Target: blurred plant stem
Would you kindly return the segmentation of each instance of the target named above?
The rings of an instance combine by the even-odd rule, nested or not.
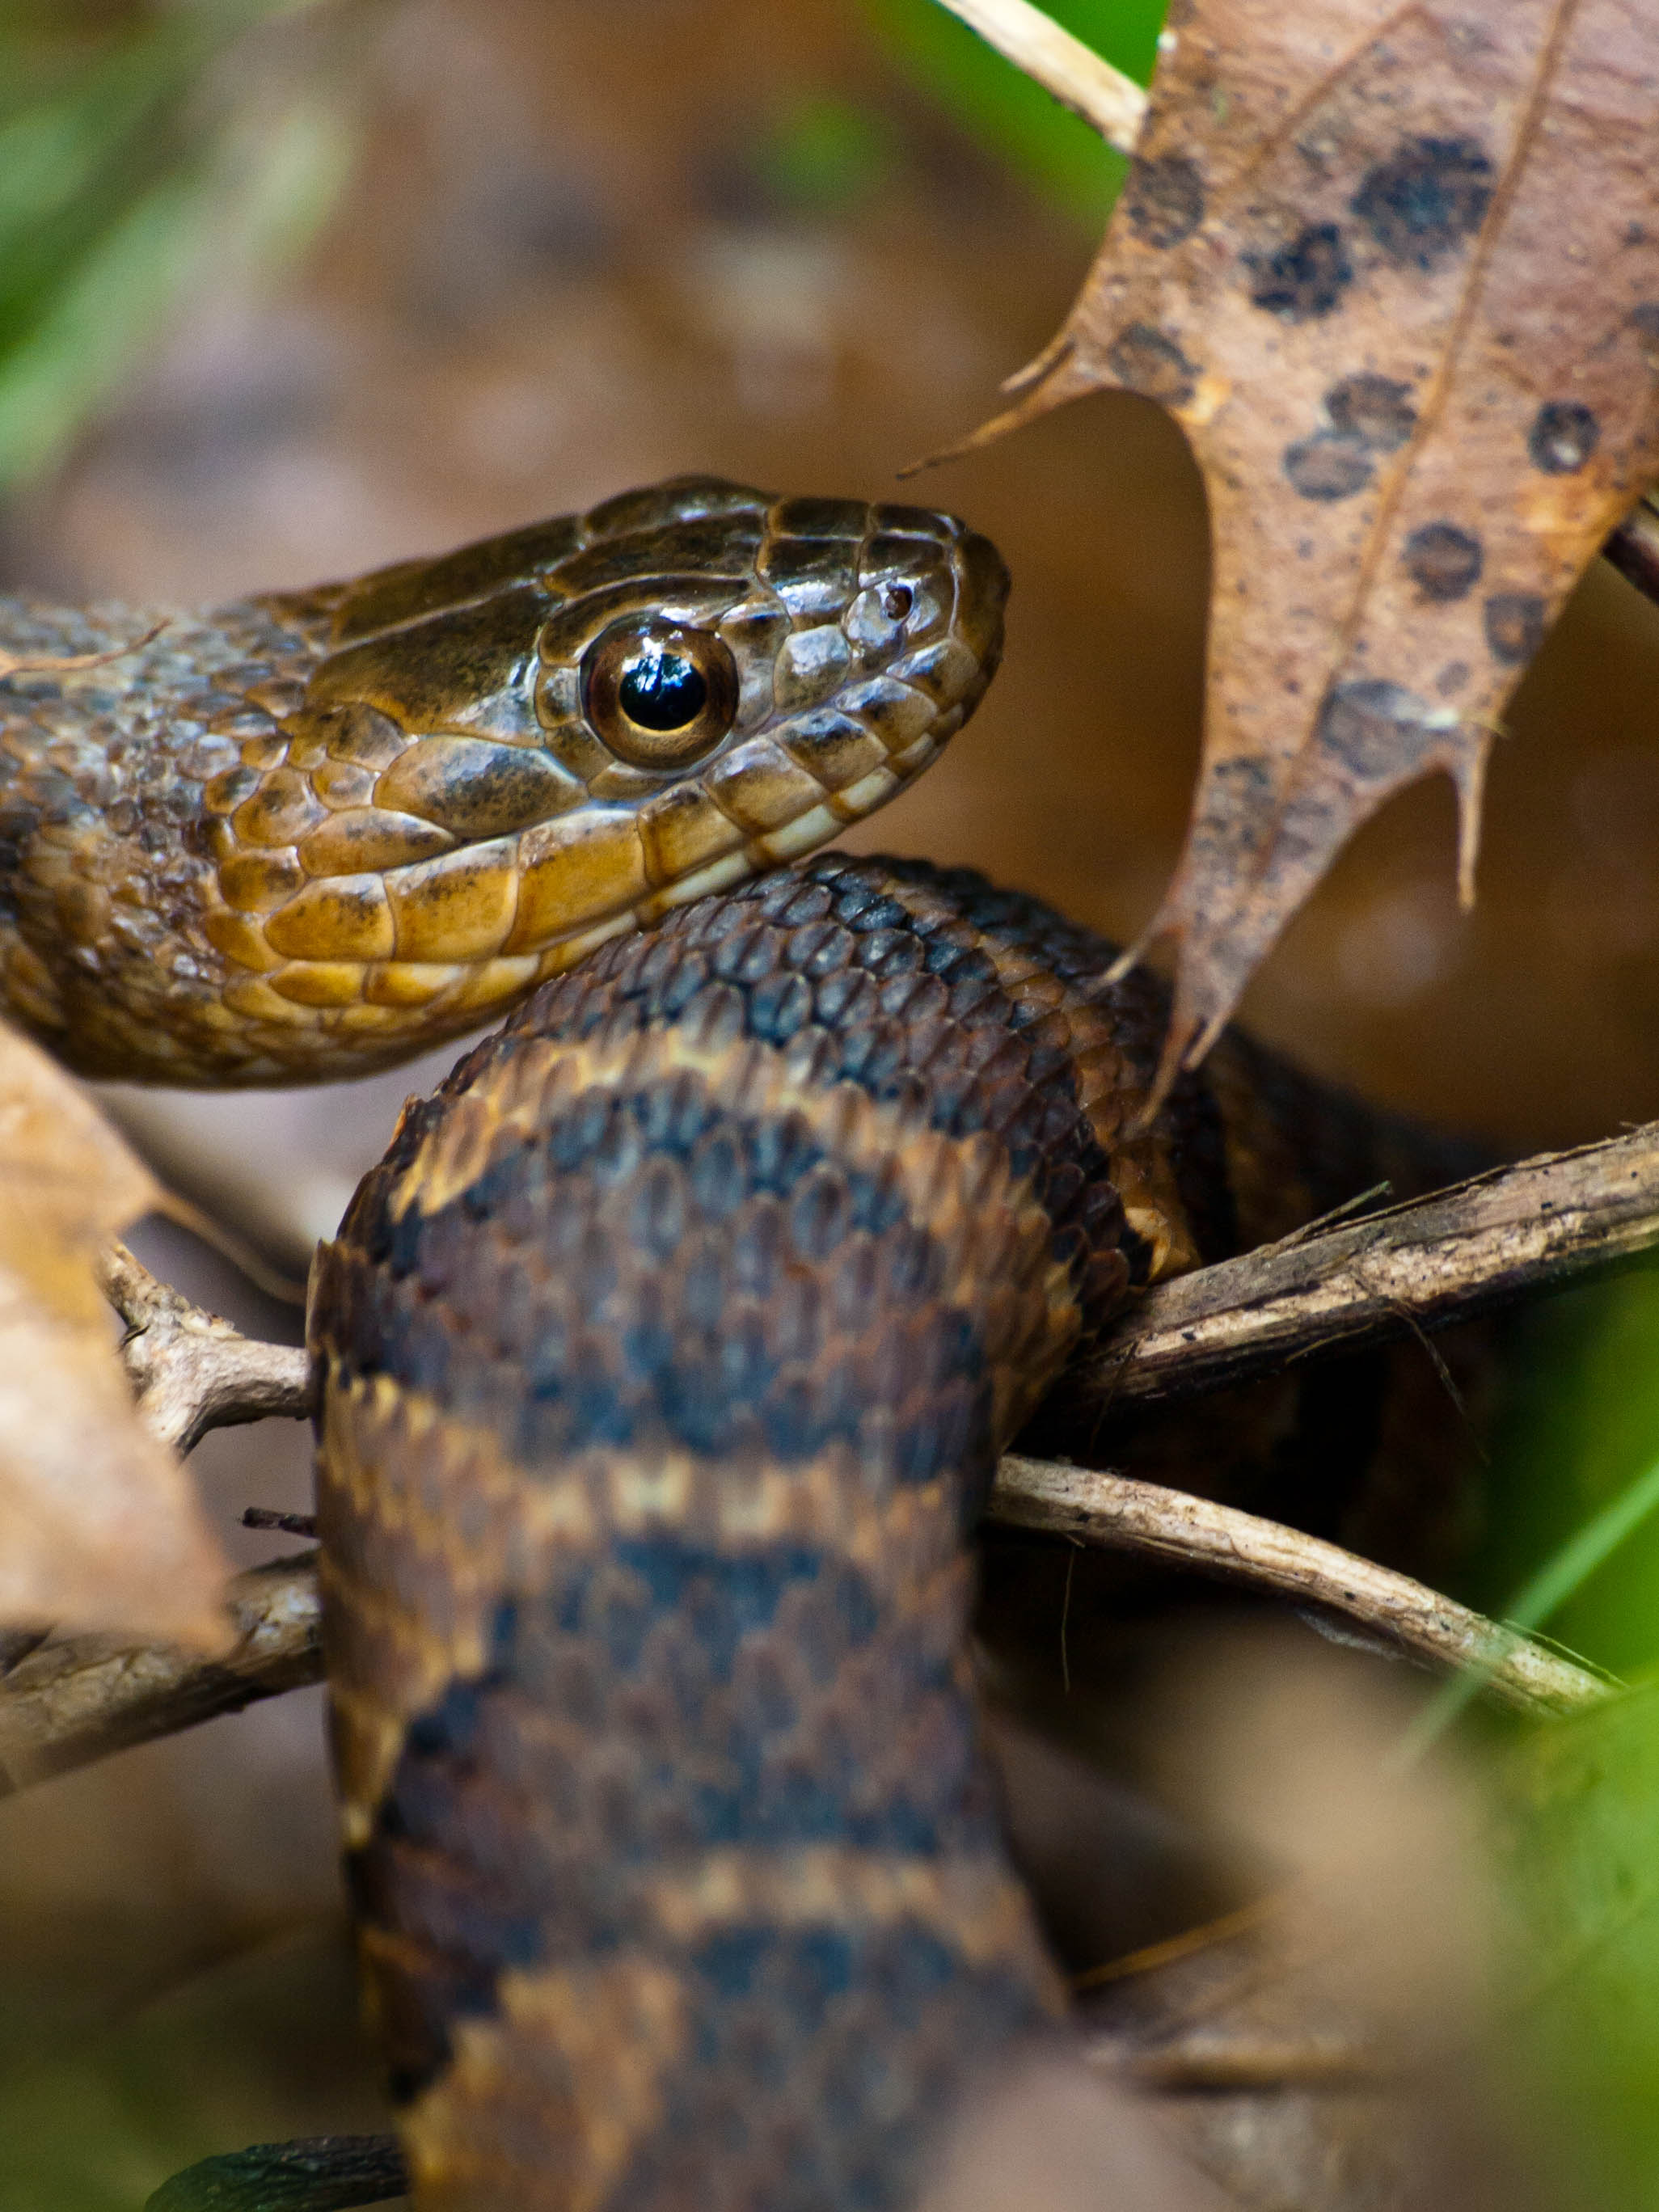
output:
[[[1626,1489],[1578,1529],[1540,1565],[1500,1611],[1503,1626],[1527,1636],[1541,1628],[1659,1509],[1659,1464],[1649,1466]],[[1480,1692],[1490,1676],[1491,1662],[1481,1662],[1447,1683],[1431,1698],[1405,1733],[1400,1749],[1400,1763],[1408,1764],[1433,1744]]]
[[[338,92],[338,39],[303,69],[251,69],[234,49],[278,18],[311,13],[335,17],[334,31],[362,9],[333,0],[198,0],[161,8],[15,4],[0,8],[0,489],[15,486],[51,466],[189,292],[214,275],[268,268],[296,252],[325,216],[348,170],[353,141],[349,116]]]
[[[1127,163],[1090,126],[987,45],[976,33],[933,0],[859,0],[863,11],[893,57],[994,152],[1024,171],[1045,193],[1094,226],[1103,219],[1121,182]],[[1151,82],[1167,0],[1045,0],[1045,13],[1105,61],[1143,85]]]

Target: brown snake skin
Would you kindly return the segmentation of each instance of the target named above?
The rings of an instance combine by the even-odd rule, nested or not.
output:
[[[82,1068],[194,1082],[282,1080],[376,1063],[453,1032],[540,986],[400,1127],[313,1270],[309,1337],[325,1378],[319,1501],[334,1735],[353,1898],[421,2212],[874,2212],[915,2204],[951,2114],[1021,2047],[1055,2033],[1063,1992],[1006,1852],[974,1717],[965,1632],[973,1580],[964,1542],[1000,1452],[1057,1375],[1139,1285],[1291,1228],[1377,1178],[1380,1156],[1363,1120],[1235,1036],[1140,1130],[1166,1006],[1145,975],[1106,986],[1110,947],[974,875],[834,854],[767,874],[900,788],[975,704],[998,655],[1005,577],[993,549],[947,518],[690,481],[353,584],[180,619],[126,658],[0,684],[0,954],[9,1006]],[[631,682],[636,623],[710,635],[705,751],[665,766],[674,734],[607,721]],[[0,637],[14,652],[82,653],[131,640],[152,617],[12,608]]]
[[[687,478],[354,582],[240,602],[204,615],[122,608],[62,609],[0,599],[0,648],[27,663],[0,690],[0,1000],[80,1072],[192,1085],[288,1083],[358,1073],[479,1026],[605,939],[817,846],[883,804],[930,762],[978,701],[996,664],[1006,576],[994,548],[954,520],[919,508],[772,496],[710,478]],[[653,616],[718,641],[736,693],[731,726],[684,770],[619,755],[585,713],[583,670],[603,634]],[[26,665],[90,655],[89,666]]]

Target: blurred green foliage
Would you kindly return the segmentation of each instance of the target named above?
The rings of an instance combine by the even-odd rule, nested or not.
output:
[[[1104,218],[1121,184],[1127,164],[1091,128],[1012,67],[936,0],[860,0],[860,5],[888,48],[987,145],[1023,169],[1037,185],[1093,224]],[[1145,84],[1151,82],[1168,0],[1047,0],[1046,12],[1117,68]]]
[[[1541,1731],[1505,1759],[1496,1791],[1497,1861],[1509,1935],[1509,1992],[1504,2009],[1503,2063],[1515,2091],[1515,2112],[1543,2185],[1542,2199],[1568,2212],[1659,2212],[1659,1687],[1651,1686]]]
[[[1646,1269],[1544,1302],[1519,1317],[1509,1357],[1510,1401],[1493,1459],[1493,1534],[1470,1595],[1518,1626],[1541,1625],[1566,1648],[1638,1683],[1602,1707],[1528,1733],[1500,1759],[1491,1797],[1498,1891],[1508,1971],[1500,2012],[1499,2068],[1511,2087],[1518,2148],[1532,2155],[1543,2202],[1567,2212],[1659,2212],[1659,1278]]]
[[[894,167],[895,149],[884,118],[845,99],[821,96],[799,100],[773,118],[752,155],[758,180],[772,201],[812,216],[831,215],[859,205],[878,191]]]
[[[105,1940],[101,1950],[61,1932],[35,1956],[10,1954],[0,2009],[0,2212],[136,2212],[173,2173],[225,2148],[293,2136],[387,2128],[374,2055],[358,2029],[355,1962],[343,1927],[331,1920],[182,1933],[161,1905],[154,1933],[108,1912],[88,1919]],[[9,1899],[9,1933],[25,1922],[25,1907]]]
[[[343,173],[349,147],[338,107],[314,82],[247,93],[234,66],[235,45],[270,18],[301,12],[313,0],[184,0],[178,5],[113,7],[90,0],[0,0],[0,489],[49,467],[187,289],[216,261],[246,265],[283,255],[311,233]]]
[[[244,271],[284,258],[310,235],[331,204],[350,156],[350,121],[323,67],[283,73],[238,68],[237,46],[273,18],[324,9],[324,0],[0,0],[0,492],[50,468],[183,299],[228,268]],[[1122,178],[1122,159],[933,0],[860,0],[888,49],[975,133],[1085,219],[1102,219]],[[758,152],[764,183],[778,200],[818,214],[854,204],[890,166],[891,152],[875,119],[846,101],[822,97],[781,117]],[[1118,66],[1146,82],[1153,66],[1164,0],[1055,0],[1055,17]],[[343,16],[365,0],[331,0],[325,12]]]
[[[1507,1365],[1509,1401],[1494,1452],[1492,1527],[1470,1592],[1476,1602],[1510,1619],[1522,1604],[1553,1638],[1603,1668],[1624,1676],[1659,1664],[1659,1480],[1653,1471],[1659,1456],[1659,1273],[1644,1269],[1541,1304],[1519,1317]],[[1599,1558],[1584,1550],[1585,1534],[1608,1525],[1620,1538]],[[1550,1587],[1540,1586],[1540,1571],[1552,1560],[1559,1564]]]

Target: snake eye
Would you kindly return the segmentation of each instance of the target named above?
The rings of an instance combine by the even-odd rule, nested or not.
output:
[[[582,664],[583,706],[590,726],[613,753],[629,764],[659,771],[682,769],[703,757],[726,736],[736,716],[739,684],[734,659],[725,641],[712,633],[654,617],[631,617],[610,626],[589,647]]]

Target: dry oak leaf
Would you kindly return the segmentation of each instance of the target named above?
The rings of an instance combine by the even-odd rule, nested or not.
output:
[[[47,1056],[15,1031],[0,1024],[0,1626],[59,1624],[76,1630],[117,1629],[215,1647],[228,1640],[221,1595],[228,1568],[201,1515],[182,1463],[139,1422],[112,1340],[112,1317],[94,1280],[93,1261],[103,1243],[157,1202],[161,1192],[111,1127]]]
[[[1176,876],[1142,942],[1173,936],[1181,958],[1168,1067],[1199,1058],[1233,1008],[1249,977],[1348,835],[1399,787],[1443,769],[1461,794],[1462,892],[1471,895],[1483,773],[1502,708],[1577,577],[1659,470],[1659,4],[1626,0],[1175,0],[1144,134],[1105,243],[1057,340],[1008,387],[1023,394],[975,443],[1092,390],[1117,386],[1162,402],[1186,429],[1207,483],[1214,551],[1206,738],[1194,817]]]

